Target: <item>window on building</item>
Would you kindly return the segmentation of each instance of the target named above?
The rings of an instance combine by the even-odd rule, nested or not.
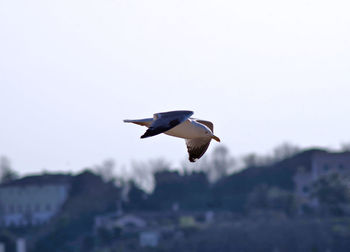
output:
[[[20,214],[22,211],[23,210],[21,205],[19,205],[17,206],[17,210]]]
[[[51,211],[51,205],[49,204],[46,205],[46,210],[49,211]]]
[[[330,168],[329,164],[324,164],[323,166],[323,170],[326,171],[328,171]]]
[[[344,165],[343,164],[339,164],[338,167],[339,170],[344,170]]]
[[[39,212],[40,210],[40,204],[36,204],[35,209],[35,211]]]

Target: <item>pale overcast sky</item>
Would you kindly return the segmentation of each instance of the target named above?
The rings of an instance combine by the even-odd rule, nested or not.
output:
[[[122,123],[123,119],[151,117],[154,112],[181,109],[194,110],[195,117],[214,121],[216,133],[235,157],[249,152],[266,153],[281,142],[288,141],[302,147],[317,146],[337,148],[341,142],[350,142],[350,28],[349,1],[296,0],[292,1],[268,0],[226,1],[160,0],[34,0],[30,1],[0,0],[0,154],[10,158],[14,168],[22,174],[47,170],[77,171],[85,167],[100,163],[107,158],[113,158],[119,166],[129,166],[132,160],[144,161],[163,157],[176,166],[187,157],[184,140],[163,135],[141,140],[145,128]],[[208,153],[220,144],[213,141]]]

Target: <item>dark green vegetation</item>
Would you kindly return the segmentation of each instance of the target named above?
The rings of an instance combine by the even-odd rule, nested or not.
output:
[[[345,252],[349,250],[350,246],[350,219],[312,219],[280,219],[276,218],[247,219],[237,220],[233,222],[224,222],[215,224],[203,229],[192,230],[181,242],[177,241],[167,241],[159,244],[158,248],[131,249],[126,251],[135,251],[144,252],[148,251],[157,252],[174,252],[178,251],[189,252],[212,252],[241,251],[264,252],[275,252],[279,251],[288,252],[325,252],[330,251]],[[117,252],[122,250],[113,250]]]

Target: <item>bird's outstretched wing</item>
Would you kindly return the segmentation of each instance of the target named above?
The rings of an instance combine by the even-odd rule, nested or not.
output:
[[[186,142],[187,148],[189,155],[189,160],[190,162],[194,162],[204,155],[204,154],[208,148],[211,140],[211,138],[195,138],[193,139],[187,139]]]
[[[165,132],[187,120],[194,113],[191,111],[170,111],[172,112],[155,113],[153,117],[154,119],[152,123],[149,127],[147,131],[140,138],[144,138],[157,135],[161,133]]]

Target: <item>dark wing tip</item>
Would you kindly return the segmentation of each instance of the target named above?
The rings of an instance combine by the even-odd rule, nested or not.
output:
[[[205,142],[202,144],[196,146],[196,145],[197,144],[192,142],[197,140],[195,139],[191,140],[186,140],[187,150],[188,148],[189,160],[190,162],[194,162],[201,158],[204,154],[208,148],[210,143],[210,138],[209,141]]]
[[[151,127],[146,130],[146,132],[139,138],[145,138],[157,135],[166,131],[170,128],[166,127]]]
[[[145,133],[140,137],[141,139],[149,137],[154,135],[154,131],[153,133],[152,129],[150,130],[151,129],[147,129]]]

